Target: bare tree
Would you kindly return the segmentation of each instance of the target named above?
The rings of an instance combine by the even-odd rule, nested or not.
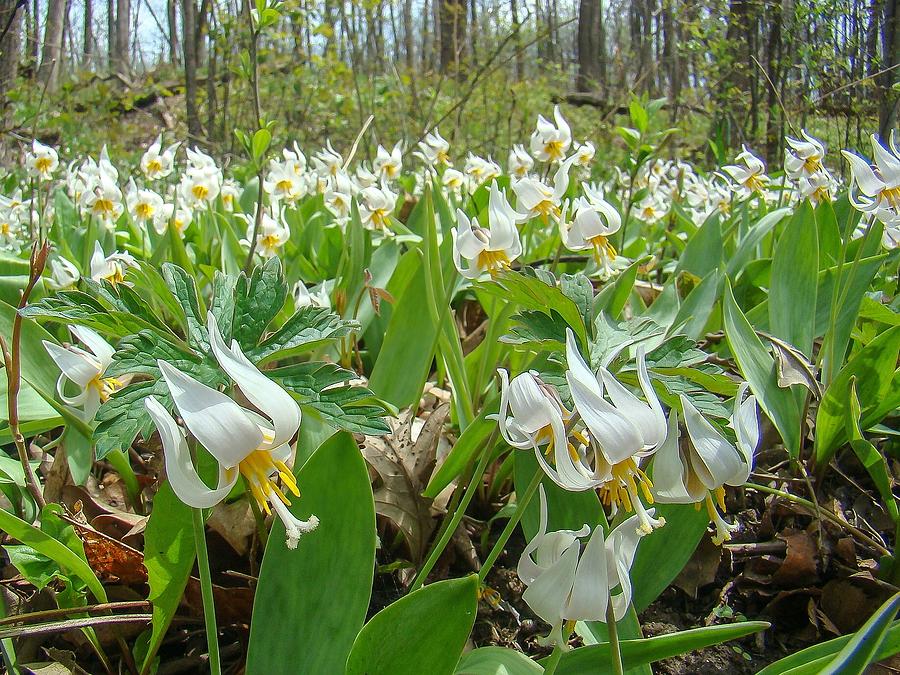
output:
[[[879,135],[885,139],[896,126],[897,117],[898,95],[893,90],[893,83],[897,81],[897,74],[894,67],[900,64],[900,16],[898,16],[898,0],[885,0],[882,29],[882,47],[883,51],[882,68],[882,73],[879,79],[879,84],[882,90],[879,108]]]
[[[83,29],[83,37],[82,60],[84,68],[90,68],[92,64],[93,54],[93,0],[84,0]]]
[[[25,3],[20,0],[0,0],[0,31],[5,31],[0,38],[0,121],[5,129],[8,123],[11,110],[7,96],[8,91],[14,83],[18,73],[21,46],[20,41],[20,35]],[[2,158],[3,146],[0,146],[0,158]]]
[[[440,29],[440,64],[441,72],[449,73],[452,66],[458,73],[461,48],[465,43],[467,8],[467,0],[435,0],[439,7]]]
[[[62,57],[63,37],[67,7],[67,0],[49,0],[47,6],[47,16],[45,24],[44,39],[40,66],[38,72],[38,79],[51,91],[56,90]]]
[[[590,91],[596,88],[605,89],[606,85],[605,40],[601,0],[580,0],[577,31],[577,43],[578,69],[576,87],[579,91]]]
[[[116,0],[116,21],[114,59],[114,66],[116,71],[125,74],[130,68],[130,0]]]
[[[177,20],[177,0],[167,0],[168,46],[170,63],[174,64],[178,64],[180,60],[179,51],[178,31]]]

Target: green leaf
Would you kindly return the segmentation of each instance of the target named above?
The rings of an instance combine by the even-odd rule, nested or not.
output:
[[[178,608],[196,556],[191,519],[191,509],[175,495],[168,481],[162,483],[153,500],[153,508],[144,533],[144,565],[147,570],[150,591],[148,599],[152,604],[152,629],[142,671],[151,663],[165,636],[169,626]]]
[[[800,404],[792,391],[778,387],[775,361],[763,345],[734,299],[730,283],[726,283],[723,301],[725,332],[729,344],[743,375],[748,382],[762,409],[770,418],[779,432],[790,455],[795,457],[799,451],[800,435]]]
[[[178,301],[184,312],[186,319],[188,341],[191,347],[203,353],[210,351],[209,340],[206,325],[206,316],[201,307],[195,280],[182,268],[171,263],[164,263],[162,267],[162,275],[167,285]]]
[[[156,378],[160,377],[160,371],[157,364],[157,360],[165,360],[180,370],[211,386],[228,383],[220,369],[206,356],[201,357],[164,340],[159,334],[151,331],[141,331],[140,333],[122,339],[119,343],[112,363],[105,374],[111,377],[128,374],[137,374],[146,375]]]
[[[471,575],[464,578],[441,581],[424,587],[398,600],[376,614],[363,628],[357,637],[347,661],[346,675],[418,675],[425,673],[432,675],[449,675],[453,673],[473,626],[477,608],[477,576]]]
[[[474,458],[479,449],[486,443],[497,424],[496,420],[485,418],[489,414],[497,412],[496,403],[493,407],[487,406],[478,417],[469,424],[457,440],[423,492],[423,496],[434,499],[448,485],[462,473],[465,468]]]
[[[816,309],[819,264],[818,257],[818,240],[814,214],[808,199],[795,212],[787,224],[783,234],[778,240],[773,258],[769,302],[770,329],[774,335],[790,343],[809,357],[812,353],[812,346],[815,335]]]
[[[263,128],[257,130],[253,135],[251,143],[252,158],[257,165],[260,164],[266,151],[271,143],[272,137],[271,132],[267,129]],[[260,21],[260,26],[264,25],[264,17]],[[264,15],[267,13],[263,12]]]
[[[544,672],[544,669],[521,652],[511,649],[499,647],[481,647],[464,654],[457,665],[454,675],[538,675]]]
[[[389,433],[390,428],[383,418],[388,413],[384,404],[377,400],[369,389],[359,386],[351,386],[347,383],[357,378],[356,374],[332,363],[306,362],[268,371],[269,376],[295,395],[301,407],[314,409],[320,414],[324,421],[337,428],[356,433],[375,435]]]
[[[815,445],[817,465],[828,464],[836,449],[848,440],[845,417],[850,397],[850,382],[855,377],[861,412],[860,426],[863,431],[877,423],[900,403],[897,389],[894,385],[894,373],[900,351],[900,326],[894,326],[880,334],[850,359],[827,388],[817,411]]]
[[[150,395],[156,396],[164,406],[171,409],[171,397],[167,386],[163,378],[155,381],[143,381],[132,384],[120,390],[100,407],[96,416],[98,424],[94,431],[94,438],[97,460],[103,459],[109,452],[116,450],[127,450],[131,445],[138,434],[147,439],[156,428],[144,406],[144,399]]]
[[[481,282],[476,285],[479,290],[498,297],[505,302],[516,302],[526,309],[541,311],[548,314],[553,310],[559,313],[580,340],[582,345],[587,345],[587,337],[581,311],[576,303],[566,296],[558,287],[550,285],[537,277],[535,271],[525,268],[520,272],[509,270],[499,274],[492,282]]]
[[[238,277],[235,289],[233,328],[233,336],[245,351],[255,347],[266,328],[282,308],[287,297],[288,290],[284,279],[280,260],[276,255],[263,264],[255,267],[249,280],[243,274]]]
[[[721,221],[719,215],[715,214],[708,218],[696,233],[691,237],[679,259],[675,273],[688,272],[702,279],[708,276],[717,269],[723,258],[723,242]]]
[[[748,621],[734,624],[709,626],[647,638],[620,641],[620,646],[624,667],[629,669],[743,637],[769,628],[770,623],[759,621]],[[610,649],[608,643],[578,648],[564,654],[555,673],[562,675],[580,675],[602,669],[610,663]]]
[[[344,337],[360,326],[357,322],[343,319],[326,308],[309,306],[300,309],[279,329],[257,346],[247,351],[246,354],[251,361],[259,364],[279,358],[284,358],[313,350],[327,343]]]
[[[0,529],[12,538],[21,542],[54,561],[69,576],[75,576],[83,581],[97,601],[103,603],[108,601],[104,588],[86,561],[76,553],[59,540],[4,510],[0,508]]]
[[[655,503],[656,518],[664,517],[667,524],[641,540],[631,570],[631,578],[635,581],[632,602],[638,612],[643,611],[661,594],[684,568],[694,552],[709,524],[709,518],[705,509],[697,510],[693,504],[669,504]]]
[[[672,323],[673,327],[680,327],[680,332],[695,340],[701,337],[712,313],[719,290],[722,278],[721,273],[717,270],[712,270],[698,285],[694,287],[684,300],[678,310]]]
[[[525,345],[536,351],[545,350],[562,351],[565,345],[567,324],[560,314],[554,310],[549,313],[533,310],[524,310],[512,316],[508,335],[502,336],[501,341],[508,344]]]
[[[727,262],[726,271],[728,278],[735,279],[749,261],[757,258],[757,248],[763,239],[779,222],[792,213],[792,208],[786,207],[770,212],[756,222],[740,242],[736,251]]]
[[[639,268],[646,260],[640,259],[634,262],[616,278],[614,282],[608,285],[594,298],[593,309],[594,314],[604,313],[614,319],[618,318],[627,303],[634,286]]]
[[[115,305],[107,301],[102,301],[82,291],[71,290],[63,291],[34,303],[30,304],[21,311],[23,317],[35,319],[54,320],[61,323],[82,325],[103,333],[121,337],[149,328],[156,329],[153,325],[126,309],[115,309]]]
[[[375,562],[375,519],[374,502],[367,467],[353,438],[348,433],[339,433],[327,440],[299,471],[297,477],[302,496],[291,509],[294,514],[304,519],[314,513],[320,520],[319,528],[301,538],[296,550],[288,550],[285,545],[283,527],[277,521],[270,535],[260,573],[254,604],[256,620],[252,622],[246,670],[251,673],[342,673],[355,638],[364,622],[371,592]],[[289,631],[292,639],[279,626]],[[302,646],[296,641],[302,637]]]
[[[232,342],[235,300],[235,292],[239,277],[235,275],[224,274],[216,269],[213,285],[213,292],[210,309],[217,322],[220,331],[226,344]]]
[[[879,609],[854,635],[827,666],[819,672],[823,675],[861,675],[872,661],[884,639],[890,626],[900,607],[900,592],[883,604]]]
[[[826,664],[856,636],[846,635],[823,642],[818,643],[783,658],[767,666],[758,673],[758,675],[780,675],[785,673],[817,675],[820,668]],[[873,663],[888,658],[900,652],[900,621],[894,621],[888,630],[885,637],[875,655]]]
[[[567,274],[560,275],[560,289],[565,296],[569,298],[576,304],[580,311],[585,324],[588,325],[591,321],[592,306],[594,294],[593,287],[590,280],[582,273],[578,273],[573,275]]]

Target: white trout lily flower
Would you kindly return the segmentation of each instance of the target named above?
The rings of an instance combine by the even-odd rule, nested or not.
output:
[[[99,242],[95,240],[95,246],[90,263],[91,273],[91,278],[95,281],[105,280],[114,285],[122,283],[129,266],[137,266],[137,262],[132,255],[126,252],[115,252],[109,256],[105,255]]]
[[[572,331],[567,329],[566,355],[568,368],[566,375],[575,408],[586,426],[590,439],[589,449],[593,451],[593,472],[589,475],[585,467],[575,467],[579,474],[601,485],[600,492],[602,500],[616,512],[620,505],[627,511],[635,511],[639,518],[641,534],[648,534],[655,528],[664,525],[664,519],[653,519],[642,503],[641,494],[648,503],[653,504],[652,483],[639,466],[639,460],[654,453],[667,437],[666,417],[649,378],[642,347],[637,348],[636,360],[638,380],[645,400],[641,399],[626,388],[603,366],[595,376],[582,357]]]
[[[43,144],[35,139],[32,144],[32,151],[27,153],[25,159],[26,169],[31,176],[41,180],[50,180],[59,166],[59,160],[57,151],[53,148]]]
[[[602,525],[592,529],[586,524],[578,531],[566,530],[547,532],[548,519],[546,499],[542,485],[540,489],[540,521],[538,533],[526,546],[517,565],[517,574],[527,588],[522,597],[532,610],[553,628],[543,643],[556,644],[565,649],[575,621],[606,621],[608,608],[611,602],[615,621],[622,620],[631,602],[632,590],[630,571],[641,538],[636,534],[637,516],[633,516],[621,523],[605,537]],[[611,595],[616,586],[622,590],[619,594]],[[588,538],[582,548],[582,538]]]
[[[737,443],[730,443],[696,408],[685,396],[681,396],[687,434],[684,439],[679,438],[677,411],[671,410],[669,420],[669,436],[656,454],[653,467],[654,493],[659,502],[684,504],[705,502],[710,519],[716,530],[713,542],[718,545],[730,539],[737,526],[727,523],[719,512],[725,513],[724,485],[741,486],[748,480],[753,464],[753,459],[760,437],[758,405],[754,396],[744,397],[748,384],[742,384],[735,398],[731,424],[734,429]]]
[[[486,159],[475,155],[469,151],[464,168],[465,173],[471,178],[474,185],[479,186],[498,177],[502,174],[502,169],[491,158]]]
[[[541,115],[538,115],[537,126],[530,139],[530,145],[531,153],[537,160],[545,162],[561,162],[570,148],[572,141],[571,131],[569,125],[563,117],[557,104],[554,109],[555,125]]]
[[[855,208],[866,213],[873,212],[881,208],[889,208],[895,212],[900,212],[900,149],[895,145],[893,135],[890,141],[890,150],[880,143],[873,133],[871,140],[874,156],[874,167],[858,155],[847,151],[841,152],[851,165],[852,181],[851,187],[855,184],[861,194],[854,195],[851,189],[850,199]]]
[[[108,173],[100,171],[93,180],[85,181],[91,186],[82,192],[80,198],[80,205],[94,218],[98,220],[108,228],[112,228],[124,210],[122,193],[115,181]]]
[[[256,252],[264,258],[270,258],[276,256],[281,248],[290,239],[290,229],[284,218],[284,209],[279,209],[276,201],[272,206],[275,217],[267,212],[263,213],[257,238]],[[245,214],[238,214],[247,224],[246,238],[239,241],[243,246],[250,248],[255,228],[255,218]]]
[[[575,159],[574,155],[563,162],[555,174],[552,188],[535,177],[527,177],[518,181],[512,186],[518,200],[518,207],[527,211],[530,217],[541,217],[546,224],[551,217],[557,221],[561,215],[561,203],[569,185],[569,179],[568,172]]]
[[[218,196],[223,182],[223,176],[217,167],[205,164],[200,166],[190,168],[182,174],[179,186],[179,196],[183,203],[193,209],[204,209],[214,202]]]
[[[225,394],[198,381],[164,361],[158,363],[179,414],[188,430],[219,463],[218,487],[210,488],[201,481],[193,464],[184,433],[161,403],[152,396],[145,399],[145,405],[160,434],[163,446],[167,476],[174,491],[182,501],[195,508],[210,508],[225,498],[235,484],[239,475],[243,475],[254,499],[265,513],[275,512],[284,523],[288,549],[296,548],[299,538],[317,527],[318,519],[313,515],[306,521],[299,520],[287,509],[291,502],[277,482],[278,477],[289,492],[300,497],[293,474],[285,462],[291,455],[289,443],[298,430],[301,419],[300,409],[289,393],[266,376],[245,357],[236,341],[228,348],[213,317],[210,313],[207,324],[213,355],[241,392],[262,414],[245,409]]]
[[[322,180],[335,175],[342,169],[344,161],[342,157],[333,147],[330,140],[326,140],[326,147],[322,149],[313,156],[312,160],[315,171]]]
[[[324,202],[325,206],[335,217],[336,221],[339,225],[343,225],[347,223],[349,219],[351,211],[351,204],[354,192],[354,186],[352,180],[345,172],[341,171],[329,181],[328,186],[324,194]]]
[[[71,262],[65,258],[61,256],[50,261],[50,278],[48,281],[49,285],[55,290],[61,290],[74,287],[80,279],[80,273],[77,267]]]
[[[437,129],[427,134],[423,140],[418,143],[419,151],[414,154],[431,168],[439,164],[447,166],[452,166],[449,154],[450,147],[449,142],[442,137]]]
[[[532,169],[534,165],[534,160],[528,153],[522,144],[518,144],[513,146],[509,154],[507,164],[509,173],[514,177],[520,179],[526,177]]]
[[[591,250],[594,259],[598,266],[607,271],[617,256],[616,250],[609,241],[609,237],[618,232],[621,226],[621,217],[615,208],[608,202],[585,186],[584,191],[590,198],[578,197],[573,204],[574,216],[570,227],[564,216],[560,220],[560,230],[563,243],[567,249],[574,251]]]
[[[309,290],[301,279],[296,284],[293,289],[293,293],[295,308],[298,309],[309,306],[314,307],[331,308],[331,303],[328,290],[325,284],[320,285],[318,290]]]
[[[154,181],[167,177],[172,173],[174,166],[175,153],[180,145],[180,141],[170,145],[165,151],[161,151],[162,137],[160,134],[143,155],[140,164],[141,171],[148,180]]]
[[[304,197],[307,191],[307,184],[302,173],[296,170],[296,164],[287,160],[281,162],[274,159],[269,162],[269,169],[263,183],[263,190],[277,200],[282,200],[289,204],[295,203],[297,199]]]
[[[174,209],[173,204],[166,204],[161,196],[152,190],[144,188],[138,189],[133,180],[130,180],[126,195],[126,203],[130,214],[134,221],[143,225],[153,225],[158,233],[161,227],[165,232],[165,224],[171,216]]]
[[[112,393],[123,386],[123,382],[115,378],[105,378],[104,374],[110,365],[115,351],[99,334],[88,328],[80,326],[69,326],[69,330],[85,345],[87,350],[75,345],[61,346],[45,340],[43,345],[62,373],[57,382],[57,391],[61,400],[71,406],[80,406],[84,412],[85,418],[91,421],[102,403],[106,401]],[[79,390],[78,394],[72,397],[67,396],[64,391],[67,380],[72,382]]]
[[[825,155],[825,147],[819,140],[807,134],[805,130],[801,130],[802,140],[791,137],[785,137],[785,141],[789,147],[785,149],[785,159],[784,166],[785,172],[792,180],[809,179],[816,174],[825,171],[822,162]]]
[[[467,177],[461,172],[452,168],[447,168],[444,172],[441,178],[442,185],[458,197],[467,185]]]
[[[220,191],[220,195],[225,211],[229,213],[233,212],[242,193],[242,189],[234,179],[229,178],[223,181]]]
[[[589,169],[595,155],[596,149],[594,145],[589,141],[585,141],[584,143],[579,145],[575,148],[576,164],[585,169]]]
[[[457,220],[458,226],[451,229],[454,262],[460,274],[467,279],[476,279],[487,271],[493,278],[501,271],[509,268],[511,262],[521,254],[522,249],[518,233],[513,223],[496,224],[489,229],[481,228],[475,216],[470,220],[462,210],[457,209]]]
[[[386,184],[382,183],[381,187],[371,186],[359,192],[359,209],[361,221],[364,227],[371,229],[390,231],[390,218],[396,205],[397,195]]]
[[[736,164],[722,167],[723,172],[735,183],[740,190],[748,193],[761,192],[769,180],[765,173],[765,163],[743,144],[741,153],[737,155],[736,160],[744,165]]]
[[[375,159],[373,162],[373,171],[380,177],[387,180],[392,180],[398,177],[402,169],[402,142],[398,141],[393,147],[390,152],[379,144],[377,150]]]

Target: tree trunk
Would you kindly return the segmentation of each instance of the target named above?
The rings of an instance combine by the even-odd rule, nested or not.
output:
[[[766,138],[766,156],[771,159],[780,155],[783,134],[782,127],[781,111],[778,103],[777,88],[781,78],[781,63],[782,21],[783,17],[781,0],[774,0],[770,6],[770,28],[766,50],[766,64],[768,79]]]
[[[22,17],[25,12],[23,7],[19,7],[18,0],[0,0],[0,29],[8,27],[7,31],[0,39],[0,122],[4,129],[8,127],[12,111],[12,107],[7,97],[8,90],[14,85],[18,72],[21,45],[20,40],[20,33],[22,25]],[[0,161],[6,159],[7,146],[4,142],[0,147]]]
[[[92,66],[93,50],[93,0],[84,0],[83,31],[83,36],[82,59],[84,68],[88,69]]]
[[[465,42],[467,7],[467,0],[434,0],[439,3],[440,31],[440,67],[442,73],[449,73],[452,68],[459,72],[459,58],[462,46]]]
[[[412,11],[412,0],[404,0],[403,5],[403,21],[404,47],[406,67],[411,74],[415,67],[415,58]]]
[[[882,32],[882,47],[883,51],[882,68],[882,73],[879,77],[879,84],[882,90],[879,109],[879,133],[882,139],[887,139],[890,133],[896,126],[897,117],[898,95],[893,90],[893,84],[897,76],[893,69],[900,61],[900,16],[898,16],[898,0],[884,0],[884,16]]]
[[[201,142],[202,134],[197,104],[197,51],[194,44],[194,37],[196,33],[196,9],[195,0],[182,0],[183,54],[185,78],[186,118],[188,128],[189,142],[191,145]]]
[[[603,91],[606,87],[604,31],[602,16],[602,5],[601,0],[580,0],[578,17],[576,46],[578,63],[578,69],[576,83],[576,89],[581,92],[596,91]]]
[[[172,65],[178,64],[180,60],[179,49],[176,0],[167,0],[168,37],[169,60]]]
[[[49,0],[47,7],[47,16],[45,24],[44,40],[38,77],[39,81],[46,86],[48,91],[54,91],[57,86],[62,56],[63,36],[67,6],[67,0]]]
[[[515,65],[515,77],[516,81],[521,81],[524,74],[524,51],[521,33],[521,26],[518,14],[517,0],[510,0],[510,4],[511,14],[515,36],[514,45],[516,50]]]

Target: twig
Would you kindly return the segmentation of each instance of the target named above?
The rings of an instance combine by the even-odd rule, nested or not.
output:
[[[120,615],[80,618],[45,624],[17,626],[0,630],[0,639],[24,636],[42,635],[69,631],[73,629],[88,628],[99,625],[127,623],[149,623],[152,619],[152,614],[126,614]]]
[[[60,608],[13,615],[0,619],[0,626],[22,623],[38,622],[47,619],[74,614],[85,614],[104,613],[110,611],[122,609],[141,610],[150,609],[151,605],[148,601],[122,601],[118,602],[103,603],[79,607]]]
[[[21,386],[21,335],[23,319],[20,312],[25,307],[32,292],[43,272],[50,249],[49,242],[45,241],[42,245],[35,243],[32,248],[29,281],[23,293],[14,316],[11,343],[11,349],[1,335],[0,342],[7,374],[8,392],[8,418],[9,426],[23,469],[27,486],[38,507],[42,510],[46,504],[40,485],[30,463],[26,446],[19,425],[18,398]]]
[[[827,510],[822,509],[817,512],[833,523],[846,530],[876,550],[883,555],[891,555],[891,551],[882,544],[861,530],[841,519]],[[783,498],[808,510],[814,515],[817,510],[815,504],[805,499],[777,489],[752,483],[745,483],[743,487]]]

